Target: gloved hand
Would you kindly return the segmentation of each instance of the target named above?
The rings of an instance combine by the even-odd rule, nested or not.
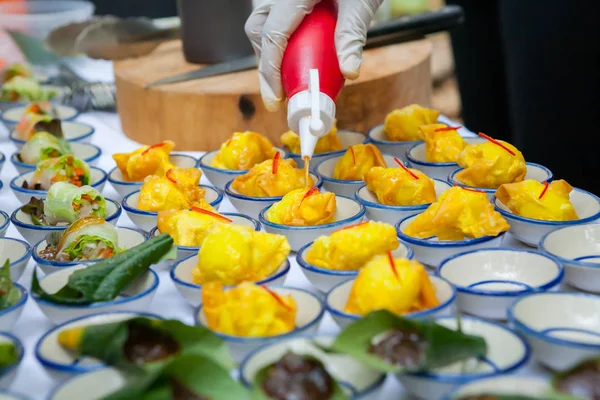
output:
[[[302,21],[305,15],[311,12],[315,4],[322,0],[264,0],[255,9],[247,21],[245,27],[246,34],[249,38],[260,61],[258,70],[262,97],[267,109],[271,111],[276,111],[284,96],[281,80],[281,64],[284,52],[289,38]],[[335,41],[340,67],[345,78],[354,80],[358,77],[362,60],[362,49],[365,43],[367,31],[376,12],[383,0],[338,0],[338,17],[335,35]]]

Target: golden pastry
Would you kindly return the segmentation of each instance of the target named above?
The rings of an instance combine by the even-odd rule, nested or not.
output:
[[[277,151],[269,139],[256,132],[247,131],[245,132],[235,132],[229,140],[223,143],[210,164],[211,167],[230,170],[247,170],[264,161],[273,158]]]
[[[151,146],[144,146],[130,153],[119,153],[113,154],[113,158],[122,174],[124,181],[131,182],[136,181],[143,181],[146,177],[154,175],[155,176],[163,177],[169,169],[174,169],[175,167],[169,160],[171,152],[175,146],[174,142],[168,140]]]
[[[349,147],[345,153],[337,162],[334,169],[333,178],[341,180],[362,180],[367,172],[374,167],[385,167],[386,163],[381,153],[377,147],[372,144],[357,144]]]
[[[434,124],[437,120],[440,112],[436,110],[428,109],[416,104],[412,104],[401,109],[394,110],[386,116],[384,124],[384,131],[389,141],[413,141],[420,140],[418,132],[421,125]]]
[[[457,162],[459,155],[467,144],[457,131],[461,127],[456,127],[446,126],[442,124],[433,124],[429,125],[424,125],[419,128],[419,136],[425,141],[426,151],[426,161],[431,162]]]
[[[314,152],[314,154],[319,154],[337,151],[343,149],[343,145],[337,136],[337,129],[335,123],[332,130],[324,136],[318,139]],[[301,152],[300,141],[300,137],[292,131],[283,133],[280,139],[282,143],[291,153],[300,154]]]
[[[336,208],[336,198],[334,193],[328,192],[321,193],[317,187],[307,189],[298,189],[288,193],[280,201],[275,203],[271,206],[266,214],[266,219],[271,222],[279,224],[297,226],[310,226],[330,223],[334,220]]]

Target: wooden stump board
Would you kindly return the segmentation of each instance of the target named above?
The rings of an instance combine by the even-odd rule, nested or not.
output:
[[[199,68],[199,65],[185,63],[179,40],[163,44],[148,56],[116,62],[114,66],[118,108],[124,133],[133,140],[146,144],[154,143],[167,139],[175,141],[177,150],[214,150],[234,132],[249,130],[264,134],[279,146],[279,136],[287,129],[286,106],[273,114],[264,108],[260,95],[257,71],[253,70],[198,80],[154,87],[145,89],[143,85],[165,77]],[[365,52],[361,75],[357,80],[347,82],[337,102],[338,128],[365,132],[371,127],[382,122],[389,111],[414,103],[429,105],[431,92],[431,72],[430,67],[431,45],[427,39],[370,50]]]

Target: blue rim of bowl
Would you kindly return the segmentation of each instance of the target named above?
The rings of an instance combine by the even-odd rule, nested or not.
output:
[[[341,155],[345,153],[348,147],[342,149],[330,152],[314,154],[311,160],[323,160],[334,157],[338,155]],[[358,131],[346,130],[341,129],[337,131],[336,135],[344,134],[349,133],[353,135],[360,135],[364,137],[364,139],[360,144],[368,144],[369,140],[368,136]],[[302,155],[297,153],[288,152],[288,157],[297,160],[302,160]]]
[[[143,181],[131,181],[133,182],[128,181],[118,180],[113,178],[113,173],[119,169],[119,168],[115,166],[108,173],[108,180],[111,184],[115,185],[128,186],[142,186]],[[199,162],[195,157],[186,154],[178,153],[171,153],[170,156],[176,156],[188,158],[194,160],[194,166],[189,168],[198,168]]]
[[[15,103],[16,105],[12,107],[6,109],[0,113],[0,120],[5,124],[10,125],[14,125],[18,124],[20,120],[9,119],[5,118],[5,113],[14,109],[19,108],[27,107],[27,105],[31,103],[24,102],[26,103]],[[75,120],[80,114],[79,110],[74,107],[68,105],[62,104],[54,104],[58,107],[68,108],[70,112],[75,112],[73,116],[65,118],[60,118],[61,122],[70,122]],[[25,105],[18,105],[23,104]]]
[[[12,397],[13,399],[20,400],[31,400],[31,398],[24,395],[20,393],[14,392],[7,390],[0,389],[0,395],[3,395],[8,397]]]
[[[600,211],[593,215],[585,218],[568,221],[547,221],[534,219],[520,216],[504,210],[496,205],[496,201],[500,201],[495,196],[491,199],[495,209],[505,218],[536,225],[557,226],[563,227],[579,225],[594,221],[600,217]],[[577,191],[589,196],[600,205],[600,198],[590,192],[577,188],[573,188],[573,191]]]
[[[375,126],[369,129],[367,135],[369,141],[375,144],[383,145],[408,146],[412,147],[416,144],[424,143],[422,140],[412,141],[397,141],[383,140],[373,139],[372,133],[374,130],[382,128],[384,125],[383,123]]]
[[[30,170],[35,170],[37,164],[30,164],[17,160],[17,155],[21,152],[17,151],[12,154],[10,159],[12,163],[15,167]],[[80,158],[88,164],[98,159],[102,154],[102,150],[97,146],[92,144],[86,143],[79,143],[82,145],[90,146],[96,150],[96,152],[93,156],[85,158]],[[78,155],[72,154],[76,157]]]
[[[231,187],[233,180],[229,180],[226,184],[224,188],[224,192],[228,197],[232,197],[239,200],[258,202],[275,202],[281,200],[284,196],[259,197],[255,196],[249,196],[238,193],[233,191]],[[317,179],[315,186],[321,188],[323,184],[323,180],[321,176],[315,172],[311,172]]]
[[[528,286],[527,289],[507,291],[496,291],[476,289],[451,283],[460,293],[465,293],[474,295],[478,295],[498,297],[516,297],[526,293],[543,292],[559,284],[564,277],[564,267],[559,260],[552,256],[533,250],[520,249],[505,247],[471,250],[458,253],[447,258],[437,267],[435,273],[438,277],[449,280],[441,276],[442,268],[449,262],[455,259],[475,253],[492,251],[493,252],[497,251],[517,253],[528,253],[543,257],[550,260],[558,267],[558,274],[548,282],[542,285],[535,287],[521,283]]]
[[[362,219],[366,211],[365,207],[361,203],[354,199],[346,196],[336,195],[336,198],[343,198],[349,200],[358,204],[360,208],[358,213],[348,218],[339,221],[335,221],[331,223],[311,226],[295,226],[279,224],[271,222],[265,219],[264,213],[273,205],[268,206],[259,212],[259,222],[264,225],[274,228],[282,230],[295,231],[302,231],[320,229],[324,229],[336,227]]]
[[[223,174],[234,176],[235,175],[242,175],[248,172],[250,169],[242,170],[232,170],[217,168],[204,163],[203,160],[210,155],[217,153],[220,150],[215,150],[204,153],[199,159],[198,162],[198,167],[203,170],[205,169],[212,172],[217,172]],[[290,154],[286,151],[280,148],[275,147],[276,150],[279,151],[282,158],[288,158]]]
[[[327,158],[319,161],[319,162],[313,169],[313,173],[320,177],[324,181],[340,184],[347,185],[360,185],[364,184],[364,180],[347,180],[339,179],[323,175],[318,170],[320,166],[324,163],[333,159],[338,158],[338,156],[332,156],[334,157]],[[396,158],[397,157],[390,154],[383,153],[382,156],[392,157]],[[402,160],[406,167],[408,167],[406,161]]]
[[[201,290],[203,285],[187,282],[182,280],[175,275],[175,271],[180,265],[193,257],[197,257],[197,254],[192,254],[174,263],[172,267],[169,272],[171,279],[176,285],[180,285],[184,287]],[[288,258],[283,261],[284,267],[279,271],[281,265],[276,268],[275,273],[262,280],[254,282],[259,285],[266,284],[286,275],[290,271],[291,265]],[[223,289],[228,289],[237,285],[229,285],[227,286],[223,286]]]
[[[0,153],[0,164],[2,164],[6,161],[6,157],[1,151]]]
[[[128,204],[128,199],[132,196],[140,193],[140,189],[130,193],[123,197],[121,204],[127,213],[131,213],[139,215],[152,216],[156,216],[159,212],[153,212],[141,210],[133,207]],[[203,185],[197,185],[206,190],[214,190],[217,194],[217,198],[209,203],[213,208],[217,208],[223,199],[223,192],[219,189],[213,186]]]
[[[14,345],[17,351],[18,355],[17,360],[13,363],[7,366],[0,368],[0,376],[4,376],[6,375],[18,367],[22,362],[25,354],[25,350],[23,345],[19,338],[18,338],[10,332],[2,331],[0,333],[0,337],[4,337],[9,339]]]
[[[530,381],[533,380],[547,384],[550,389],[551,384],[548,380],[543,378],[538,375],[529,374],[525,375],[519,375],[501,374],[486,378],[469,381],[459,385],[443,397],[442,400],[455,400],[457,399],[456,395],[467,385],[476,382],[491,380],[497,378],[505,378]],[[473,393],[477,395],[486,394],[490,391],[484,389],[478,393]]]
[[[212,329],[205,325],[201,322],[199,316],[202,311],[202,304],[195,309],[194,319],[195,325],[203,327],[209,330],[214,334],[226,342],[253,344],[262,343],[266,341],[279,341],[300,334],[313,327],[319,324],[325,313],[325,305],[320,297],[305,289],[288,286],[279,285],[275,286],[271,286],[268,288],[272,290],[283,289],[288,289],[305,293],[317,300],[320,306],[320,309],[316,316],[306,324],[300,328],[295,326],[292,331],[277,335],[257,337],[244,337],[225,334]]]
[[[359,196],[359,192],[364,189],[368,185],[364,184],[355,192],[354,198],[366,207],[402,212],[418,211],[427,209],[432,203],[428,203],[419,205],[411,206],[403,206],[387,205],[370,201],[363,198]],[[449,186],[446,190],[452,187],[448,182],[440,179],[430,178],[431,180],[439,182]]]
[[[529,297],[542,295],[547,296],[561,296],[563,295],[585,297],[598,301],[600,301],[599,297],[596,295],[588,293],[561,291],[554,291],[550,292],[536,292],[523,295],[514,300],[509,306],[507,310],[508,321],[514,326],[516,330],[523,332],[526,335],[530,335],[539,340],[552,343],[552,344],[569,346],[581,348],[600,350],[600,343],[589,343],[579,342],[571,340],[553,337],[531,328],[514,315],[514,309],[518,303],[525,300]]]
[[[73,365],[67,365],[56,363],[47,359],[41,355],[40,349],[43,342],[48,336],[64,327],[66,325],[86,319],[88,319],[102,315],[126,314],[133,315],[137,317],[145,317],[160,320],[164,320],[164,318],[156,314],[148,312],[139,312],[133,311],[121,310],[119,311],[110,311],[90,314],[71,319],[55,326],[48,330],[37,340],[34,351],[34,355],[40,364],[45,367],[63,372],[68,372],[78,374],[94,371],[105,367],[108,365],[99,361],[97,365],[80,366],[79,364]]]
[[[13,285],[18,288],[21,294],[21,297],[17,303],[5,309],[1,310],[0,311],[0,316],[7,315],[7,314],[16,310],[24,306],[28,298],[28,292],[23,286],[16,282],[13,282]],[[0,371],[2,371],[2,368],[0,368]],[[0,333],[4,333],[6,332],[2,332]]]
[[[96,129],[91,125],[79,122],[69,121],[63,121],[70,124],[75,124],[85,126],[90,131],[82,135],[69,139],[65,139],[69,142],[80,142],[85,140],[93,135]],[[18,147],[22,147],[26,142],[26,140],[18,139],[14,136],[14,129],[9,136],[10,140]]]
[[[15,238],[5,237],[0,237],[0,242],[5,241],[10,241],[17,242],[25,246],[25,254],[17,260],[13,261],[10,262],[10,267],[12,267],[24,261],[30,257],[32,256],[32,247],[30,244],[23,240]],[[0,228],[0,232],[2,230],[1,226]]]
[[[406,157],[409,162],[413,164],[431,167],[450,167],[454,166],[458,168],[458,162],[431,162],[423,160],[419,160],[413,157],[411,153],[417,146],[426,145],[423,141],[421,143],[417,143],[409,148],[406,152]]]
[[[28,194],[34,196],[41,196],[45,197],[48,191],[46,190],[41,190],[25,189],[20,187],[16,185],[15,181],[20,178],[27,174],[31,174],[35,171],[30,169],[30,171],[20,174],[13,178],[10,182],[10,186],[12,190],[19,193]],[[99,168],[90,166],[90,170],[96,170],[102,172],[102,177],[96,182],[88,185],[98,190],[98,187],[102,185],[106,182],[108,176],[106,172]]]
[[[3,219],[4,217],[4,221],[0,226],[0,232],[1,232],[6,228],[7,228],[11,221],[11,216],[10,216],[5,212],[1,210],[0,211],[0,215]],[[0,186],[1,189],[1,185]]]
[[[38,247],[47,239],[42,239],[33,246],[32,257],[37,264],[55,268],[59,268],[70,267],[83,264],[86,265],[95,264],[103,259],[99,259],[84,261],[76,261],[66,262],[52,261],[46,260],[38,256]],[[138,229],[127,227],[122,226],[118,226],[115,228],[129,230],[137,233],[141,235],[144,239],[144,241],[148,239],[148,235],[147,235]]]
[[[563,258],[548,250],[544,244],[548,236],[561,230],[565,229],[569,229],[575,227],[575,226],[582,227],[585,225],[594,226],[599,226],[599,223],[592,223],[590,224],[585,224],[573,225],[567,226],[553,230],[549,232],[542,236],[539,243],[538,247],[541,252],[549,255],[558,259],[561,263],[566,264],[573,264],[578,266],[596,268],[600,268],[600,263],[593,263],[579,260]]]

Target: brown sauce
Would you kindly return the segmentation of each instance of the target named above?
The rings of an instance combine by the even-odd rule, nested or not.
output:
[[[129,327],[128,337],[124,345],[123,350],[126,358],[131,362],[139,365],[162,360],[179,352],[179,344],[170,336],[158,330],[143,324],[130,324]]]
[[[309,188],[312,186],[309,184],[310,180],[310,157],[306,156],[303,158],[304,162],[304,169],[305,181],[305,185],[308,189]]]
[[[168,381],[171,392],[171,400],[211,400],[208,398],[194,393],[180,382],[172,377],[169,377]]]
[[[34,184],[33,187],[30,187],[29,183],[25,180],[26,181],[23,181],[21,188],[26,189],[38,190],[42,190],[42,185],[39,183]]]
[[[56,248],[57,247],[48,245],[45,249],[39,251],[38,253],[39,257],[45,260],[54,261],[56,256]]]
[[[424,337],[415,331],[409,330],[394,329],[383,339],[376,344],[371,345],[369,352],[378,356],[387,362],[394,365],[413,369],[420,366],[425,354],[427,344]]]
[[[560,392],[592,400],[600,400],[600,361],[596,360],[593,360],[583,363],[566,375],[559,377],[555,383],[555,389]]]

